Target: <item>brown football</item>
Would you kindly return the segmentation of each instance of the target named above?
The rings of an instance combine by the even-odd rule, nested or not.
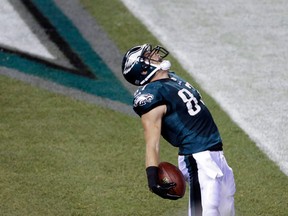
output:
[[[179,169],[179,168],[172,164],[168,162],[161,162],[158,166],[159,169],[158,176],[160,184],[168,183],[172,182],[176,183],[176,187],[175,187],[169,191],[169,194],[173,195],[177,195],[181,197],[183,197],[185,193],[186,189],[186,183],[183,175]]]

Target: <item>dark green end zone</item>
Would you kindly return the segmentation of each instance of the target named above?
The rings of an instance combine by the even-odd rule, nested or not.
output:
[[[127,104],[130,104],[132,100],[132,94],[125,88],[99,56],[91,47],[78,30],[73,24],[52,1],[29,1],[35,6],[54,28],[62,39],[69,45],[69,49],[75,54],[96,78],[92,78],[88,76],[84,76],[81,73],[81,68],[78,68],[80,74],[71,73],[67,70],[59,68],[52,67],[42,62],[12,52],[5,52],[4,49],[0,49],[0,66],[12,68],[24,73],[37,76],[57,83],[65,86],[75,88],[83,91],[87,93],[117,101]],[[119,64],[119,73],[120,71],[120,62]]]

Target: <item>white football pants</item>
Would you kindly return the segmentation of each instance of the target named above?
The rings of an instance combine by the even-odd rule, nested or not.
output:
[[[178,160],[179,169],[180,169],[189,185],[189,205],[188,216],[235,216],[234,205],[235,183],[232,169],[228,165],[224,156],[223,151],[206,151],[190,155],[179,155]]]

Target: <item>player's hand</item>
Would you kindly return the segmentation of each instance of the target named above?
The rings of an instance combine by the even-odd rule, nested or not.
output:
[[[148,180],[148,184],[150,191],[165,199],[176,200],[182,197],[179,196],[170,194],[169,195],[169,190],[170,190],[176,186],[176,184],[172,182],[172,183],[159,184],[158,181],[158,167],[150,166],[152,167],[147,167],[146,171]]]
[[[176,186],[176,184],[174,183],[165,183],[167,184],[163,184],[161,185],[157,184],[154,186],[150,187],[150,189],[151,191],[164,199],[176,200],[182,197],[179,197],[181,196],[169,194],[169,190],[170,190]]]

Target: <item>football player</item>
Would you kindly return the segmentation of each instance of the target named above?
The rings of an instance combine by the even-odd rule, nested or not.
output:
[[[148,181],[148,185],[151,191],[163,198],[175,200],[180,197],[168,193],[169,189],[175,187],[175,183],[164,184],[159,184],[158,180],[158,172],[160,141],[161,135],[172,145],[178,148],[178,165],[185,178],[189,185],[189,211],[188,215],[226,216],[234,215],[234,200],[235,186],[233,172],[226,162],[223,152],[222,140],[217,127],[208,109],[205,105],[199,92],[189,83],[170,71],[171,63],[164,59],[169,53],[166,49],[160,46],[153,47],[149,44],[144,44],[129,49],[124,56],[122,64],[122,72],[125,79],[133,85],[140,86],[134,95],[134,100],[133,109],[140,116],[144,130],[144,134],[146,145],[146,170]]]

